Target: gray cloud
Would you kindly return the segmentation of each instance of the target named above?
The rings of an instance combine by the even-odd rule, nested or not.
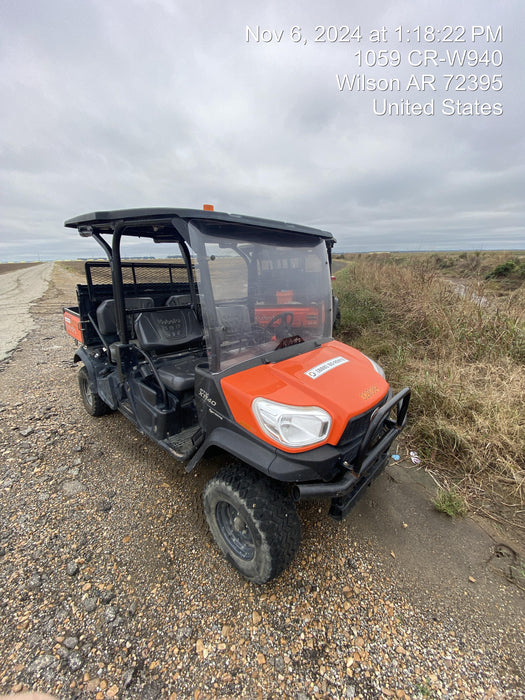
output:
[[[349,3],[333,0],[316,8],[292,3],[240,4],[236,2],[149,0],[86,0],[80,4],[61,0],[44,3],[23,0],[2,4],[0,30],[0,84],[4,105],[0,119],[1,259],[20,259],[87,256],[93,247],[62,228],[64,218],[95,209],[166,205],[196,208],[211,200],[217,209],[295,221],[335,231],[341,250],[503,247],[525,247],[523,222],[524,160],[522,63],[520,29],[525,12],[516,0],[498,6],[485,0],[459,7],[450,0],[440,4],[386,3]],[[359,48],[397,48],[399,44],[317,44],[311,41],[316,25],[358,24],[365,34],[369,28],[426,25],[504,26],[504,66],[472,71],[503,74],[506,88],[498,93],[476,93],[472,98],[505,103],[502,117],[381,117],[371,114],[371,99],[384,93],[338,92],[335,74],[361,72],[373,77],[399,75],[404,82],[415,69],[356,69],[353,53]],[[281,43],[256,44],[246,41],[246,26],[288,31]],[[299,46],[286,39],[292,26],[300,26],[309,44]],[[433,95],[437,103],[447,95],[442,90]],[[431,99],[429,93],[412,99]]]

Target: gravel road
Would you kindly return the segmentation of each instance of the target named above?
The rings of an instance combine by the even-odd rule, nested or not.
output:
[[[31,266],[2,274],[0,278],[0,361],[4,360],[20,341],[33,327],[32,319],[28,312],[31,303],[40,298],[47,288],[54,263],[49,262]]]
[[[433,511],[424,473],[403,462],[391,465],[341,526],[329,519],[324,501],[299,504],[304,537],[297,559],[279,579],[261,587],[244,582],[227,564],[211,541],[203,520],[200,497],[204,483],[223,460],[208,461],[193,475],[142,436],[118,413],[95,420],[83,411],[78,395],[73,341],[62,330],[61,305],[74,301],[74,277],[55,264],[49,287],[32,312],[34,327],[28,337],[0,367],[0,693],[43,691],[64,699],[247,698],[524,698],[524,601],[522,588],[510,581],[518,565],[514,549],[492,539],[469,520],[454,522]]]

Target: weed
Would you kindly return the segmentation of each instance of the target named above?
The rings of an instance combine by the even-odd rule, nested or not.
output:
[[[525,263],[516,258],[510,259],[503,263],[498,264],[495,268],[486,275],[486,279],[498,278],[511,276],[514,272],[517,277],[525,277]]]
[[[338,274],[335,286],[342,310],[341,336],[382,364],[393,387],[412,386],[412,399],[406,434],[421,456],[439,471],[456,480],[468,477],[472,483],[489,493],[506,489],[512,492],[512,498],[525,502],[525,422],[523,418],[523,397],[525,393],[525,285],[514,280],[512,290],[506,280],[485,282],[485,274],[510,258],[507,254],[484,252],[446,255],[416,254],[347,255],[348,267]],[[442,277],[444,269],[454,280]],[[522,265],[523,256],[515,258]]]
[[[434,507],[438,511],[447,514],[450,518],[463,517],[467,516],[468,507],[466,502],[462,495],[453,487],[449,489],[440,489],[437,494],[433,502]]]
[[[426,698],[430,698],[434,697],[434,692],[430,686],[428,685],[426,681],[423,683],[421,683],[416,686],[416,690],[421,697]]]
[[[365,289],[350,289],[343,292],[339,301],[341,312],[341,322],[347,334],[353,337],[357,337],[360,333],[362,329],[374,324],[380,323],[384,316],[382,305],[379,299],[372,293]]]

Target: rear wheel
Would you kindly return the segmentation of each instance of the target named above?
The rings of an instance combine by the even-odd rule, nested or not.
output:
[[[229,562],[247,579],[260,585],[281,574],[295,556],[301,539],[300,522],[292,499],[281,486],[248,467],[233,465],[222,470],[209,481],[203,494],[204,510],[212,535]]]
[[[80,392],[83,403],[86,410],[90,415],[96,417],[104,415],[112,411],[110,408],[101,398],[98,393],[91,390],[89,382],[89,378],[87,370],[84,365],[79,371],[78,378]]]

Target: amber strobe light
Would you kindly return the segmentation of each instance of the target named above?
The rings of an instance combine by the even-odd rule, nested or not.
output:
[[[208,211],[214,211],[214,205],[210,204],[204,204],[203,206],[203,210]]]

